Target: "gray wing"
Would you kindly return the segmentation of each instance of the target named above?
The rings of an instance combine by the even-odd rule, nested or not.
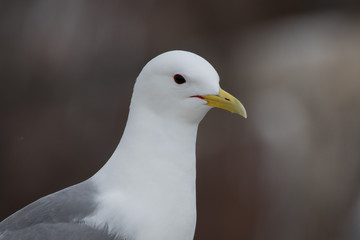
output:
[[[22,228],[17,230],[11,231],[6,231],[0,234],[0,240],[121,240],[121,238],[117,238],[109,234],[108,234],[106,230],[102,230],[96,229],[86,225],[77,223],[55,223],[51,224],[45,223],[34,225],[26,228]]]
[[[121,240],[107,233],[107,229],[99,230],[91,227],[82,223],[83,218],[92,214],[95,210],[97,206],[95,199],[97,191],[96,187],[89,180],[44,197],[34,202],[10,216],[0,223],[0,240],[25,240],[29,239],[36,240],[57,240],[72,239],[81,240],[85,239],[94,240]]]

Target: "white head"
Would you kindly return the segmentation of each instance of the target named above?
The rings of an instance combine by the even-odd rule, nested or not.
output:
[[[241,114],[246,117],[245,110],[239,101],[221,89],[219,83],[219,76],[216,71],[209,62],[194,53],[176,50],[164,53],[154,58],[146,64],[137,78],[131,103],[131,109],[136,105],[140,109],[146,109],[154,113],[161,115],[162,118],[180,119],[199,122],[211,107],[217,107]]]
[[[139,239],[193,239],[196,218],[195,199],[195,147],[197,124],[211,107],[218,107],[247,116],[245,110],[239,101],[221,89],[219,85],[219,76],[213,67],[204,59],[192,53],[183,51],[171,51],[158,56],[147,63],[137,78],[131,103],[129,117],[123,136],[116,151],[106,165],[94,177],[101,191],[119,189],[118,194],[108,194],[97,215],[92,216],[87,222],[98,224],[106,223],[110,230],[116,233],[126,230],[130,237],[135,231]]]

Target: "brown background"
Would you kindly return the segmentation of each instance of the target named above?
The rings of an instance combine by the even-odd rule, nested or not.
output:
[[[198,221],[195,239],[314,240],[354,240],[360,238],[360,191],[360,21],[357,1],[344,1],[224,0],[168,1],[162,0],[136,1],[57,1],[53,0],[21,1],[0,1],[0,220],[42,196],[86,179],[96,172],[108,159],[120,139],[126,119],[134,81],[143,65],[154,56],[167,50],[182,49],[195,52],[209,60],[220,74],[222,87],[237,96],[246,106],[248,113],[247,120],[220,110],[212,110],[200,125],[197,145]]]

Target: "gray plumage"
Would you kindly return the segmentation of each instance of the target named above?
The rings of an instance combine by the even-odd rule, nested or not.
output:
[[[94,200],[97,192],[96,188],[89,180],[46,196],[34,202],[10,216],[0,223],[0,240],[62,240],[66,239],[69,240],[73,239],[80,240],[121,240],[107,233],[107,229],[96,229],[84,224],[82,221],[83,218],[90,215],[95,211],[97,204]]]

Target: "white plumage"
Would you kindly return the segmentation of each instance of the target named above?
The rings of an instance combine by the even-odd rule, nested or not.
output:
[[[172,51],[160,55],[145,65],[137,79],[134,89],[127,124],[120,142],[115,151],[105,166],[86,182],[92,186],[91,202],[95,206],[77,220],[69,219],[77,224],[86,226],[96,231],[105,231],[108,235],[118,239],[155,240],[188,240],[193,239],[196,221],[196,195],[195,180],[196,176],[195,155],[195,147],[198,124],[211,107],[219,107],[246,116],[245,110],[239,101],[221,89],[219,85],[219,76],[215,70],[207,61],[195,54],[183,51]],[[78,239],[86,239],[80,235]]]

